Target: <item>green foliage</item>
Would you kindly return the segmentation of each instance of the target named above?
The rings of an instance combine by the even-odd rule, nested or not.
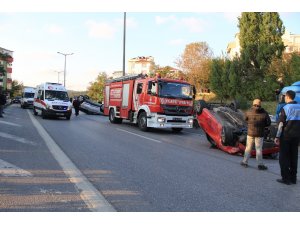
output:
[[[10,91],[10,95],[12,98],[17,96],[21,96],[22,91],[24,87],[23,83],[16,80],[13,80],[12,83],[12,89]]]
[[[5,66],[0,65],[0,77],[6,76],[6,71],[4,67]]]
[[[292,57],[290,63],[290,71],[291,83],[293,83],[300,80],[300,55],[295,53],[291,55],[293,56]]]
[[[240,86],[247,87],[243,94],[249,99],[258,98],[266,100],[272,100],[274,96],[274,91],[278,85],[276,77],[272,74],[269,73],[272,62],[276,59],[280,59],[285,48],[281,37],[283,34],[285,29],[278,13],[266,12],[261,13],[259,12],[249,12],[247,13],[242,13],[242,15],[239,19],[240,37],[241,52],[240,59],[240,72],[242,81]]]
[[[211,64],[210,77],[210,89],[222,100],[227,98],[227,89],[226,80],[225,65],[224,60],[220,59],[213,59]],[[224,82],[225,80],[225,84]]]
[[[96,81],[92,82],[90,82],[90,86],[88,88],[87,92],[89,97],[93,100],[99,102],[99,101],[103,101],[104,92],[105,84],[107,77],[107,75],[104,71],[97,76]]]

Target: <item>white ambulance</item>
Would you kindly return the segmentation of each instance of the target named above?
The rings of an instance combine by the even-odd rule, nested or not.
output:
[[[33,105],[35,90],[35,88],[29,87],[25,87],[22,92],[21,101],[21,108],[32,107]]]
[[[39,114],[41,115],[43,119],[49,116],[60,117],[66,117],[67,120],[71,120],[70,119],[72,112],[72,104],[69,99],[67,91],[63,85],[61,84],[47,82],[37,86],[35,91],[33,109],[34,115],[38,115]]]

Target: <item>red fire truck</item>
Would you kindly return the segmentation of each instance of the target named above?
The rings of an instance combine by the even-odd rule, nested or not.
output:
[[[108,81],[105,86],[104,95],[104,115],[108,115],[111,123],[121,123],[123,119],[129,120],[131,122],[137,124],[142,131],[147,131],[149,127],[156,128],[170,128],[175,132],[179,132],[184,128],[192,128],[193,124],[193,103],[194,87],[185,81],[181,80],[166,79],[159,76],[152,78],[140,74],[138,75],[125,76]]]

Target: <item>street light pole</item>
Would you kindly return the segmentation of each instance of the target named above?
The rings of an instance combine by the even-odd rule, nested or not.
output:
[[[123,30],[124,28],[123,33],[123,76],[125,76],[125,49],[126,33],[126,12],[124,12],[124,24],[123,28],[124,26]]]
[[[64,87],[66,87],[66,56],[75,54],[73,53],[68,53],[70,54],[66,53],[56,52],[59,54],[61,54],[65,56],[64,69]]]
[[[59,82],[60,79],[59,75],[61,72],[65,72],[63,71],[53,71],[58,73],[58,84],[60,81]]]

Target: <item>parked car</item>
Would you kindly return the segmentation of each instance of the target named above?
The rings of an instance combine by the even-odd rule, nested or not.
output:
[[[244,118],[244,114],[238,107],[236,103],[232,103],[228,105],[224,104],[216,103],[207,103],[203,100],[201,100],[196,102],[195,107],[196,119],[199,125],[205,133],[207,139],[211,145],[231,154],[242,154],[245,150],[246,145],[247,129],[247,124]],[[274,144],[274,139],[276,134],[276,130],[275,124],[273,124],[266,128],[265,132],[263,148],[263,156],[269,156],[273,158],[278,158],[279,147]],[[255,148],[251,152],[252,157],[256,155]]]
[[[16,97],[12,99],[11,103],[15,103],[20,104],[21,102],[21,96],[16,96]]]

